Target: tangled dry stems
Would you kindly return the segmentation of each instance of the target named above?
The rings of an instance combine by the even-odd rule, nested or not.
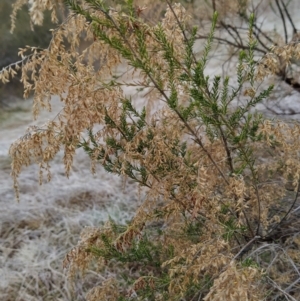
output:
[[[47,180],[51,181],[50,164],[61,148],[64,152],[64,163],[66,174],[70,174],[76,149],[80,146],[90,156],[92,172],[99,162],[108,171],[132,179],[147,189],[146,197],[127,226],[110,221],[103,227],[85,229],[77,246],[67,254],[64,265],[73,277],[78,269],[84,271],[95,260],[99,271],[115,275],[90,291],[87,300],[178,300],[182,298],[189,300],[259,300],[283,296],[290,300],[299,298],[298,275],[299,258],[297,248],[299,226],[296,220],[300,176],[299,149],[300,124],[268,120],[257,114],[250,114],[251,108],[270,95],[272,87],[257,93],[260,83],[270,72],[278,74],[277,66],[299,57],[298,43],[273,48],[272,54],[265,56],[258,66],[254,59],[255,40],[253,35],[254,17],[250,18],[248,38],[249,52],[241,52],[237,72],[238,87],[229,91],[229,77],[222,80],[217,76],[211,79],[205,77],[205,69],[218,15],[213,16],[212,28],[201,56],[197,58],[193,51],[197,30],[187,34],[185,25],[189,17],[182,5],[169,3],[162,23],[150,24],[140,15],[144,8],[137,8],[128,0],[124,11],[107,7],[102,1],[71,1],[67,2],[73,12],[53,33],[53,37],[48,49],[26,48],[20,51],[25,97],[30,91],[35,90],[33,111],[36,117],[41,107],[51,110],[51,95],[59,95],[64,106],[56,118],[43,127],[34,127],[11,146],[12,174],[18,199],[18,177],[23,166],[29,165],[32,160],[40,166],[40,183],[43,179],[43,171],[47,171]],[[41,23],[43,8],[54,9],[50,1],[38,1],[31,8],[33,23]],[[144,98],[144,107],[139,109],[131,98],[124,95],[123,86],[135,86]],[[241,90],[245,98],[245,107],[235,108],[230,104]],[[4,82],[14,75],[13,67],[19,68],[17,63],[2,71],[1,78]],[[288,262],[291,266],[289,275],[282,275],[280,261]],[[129,64],[124,75],[116,76],[116,70],[123,63]],[[117,273],[115,269],[124,271],[126,278]],[[288,228],[291,221],[296,228]]]

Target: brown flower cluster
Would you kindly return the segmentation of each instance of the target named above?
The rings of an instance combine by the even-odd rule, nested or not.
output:
[[[53,32],[53,37],[48,49],[26,48],[20,51],[23,60],[1,72],[1,79],[5,82],[14,72],[14,68],[22,67],[22,79],[25,89],[25,95],[34,90],[33,112],[36,117],[42,107],[51,110],[51,95],[59,95],[64,107],[56,118],[43,127],[34,127],[11,146],[12,172],[18,199],[18,177],[22,168],[33,161],[40,166],[40,183],[45,169],[48,177],[51,181],[50,164],[59,150],[63,149],[66,174],[70,173],[77,147],[82,147],[90,156],[93,171],[96,164],[102,164],[106,170],[134,180],[146,189],[146,196],[129,225],[120,230],[111,222],[100,229],[91,228],[85,229],[77,246],[67,255],[64,265],[73,276],[77,268],[85,270],[95,259],[100,271],[111,271],[110,277],[87,295],[88,300],[117,300],[121,297],[144,300],[179,300],[183,298],[190,300],[262,300],[271,283],[263,280],[263,268],[272,269],[265,252],[260,252],[265,245],[275,243],[279,239],[286,242],[280,235],[284,223],[292,214],[297,200],[300,180],[299,147],[300,125],[266,120],[250,114],[250,107],[270,92],[257,96],[258,81],[268,75],[260,67],[254,72],[253,60],[249,59],[246,68],[244,62],[240,61],[241,86],[248,81],[250,86],[244,94],[248,107],[235,108],[231,103],[237,93],[231,97],[226,80],[221,85],[218,77],[210,79],[205,76],[205,66],[210,45],[208,40],[201,59],[196,59],[193,53],[193,40],[187,35],[185,25],[190,18],[181,4],[168,4],[164,18],[159,24],[152,24],[141,17],[144,7],[133,7],[130,0],[125,11],[104,6],[103,1],[70,1],[69,5],[74,12]],[[273,53],[265,57],[265,64],[276,74],[277,63],[273,55],[286,62],[300,53],[297,45],[273,48]],[[39,24],[42,20],[42,10],[47,9],[55,11],[55,1],[30,1],[32,22]],[[297,265],[300,261],[291,248],[289,257]],[[299,289],[288,285],[285,294],[291,291],[299,297]],[[128,283],[120,276],[125,270],[128,275]],[[25,1],[16,1],[15,9]],[[296,281],[294,271],[289,281]],[[284,282],[273,276],[272,281]]]

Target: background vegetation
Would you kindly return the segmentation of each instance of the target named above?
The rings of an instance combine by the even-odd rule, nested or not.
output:
[[[0,0],[0,17],[1,21],[0,30],[0,69],[21,59],[18,55],[19,49],[27,45],[44,48],[48,46],[52,36],[49,30],[55,26],[51,21],[49,13],[45,13],[45,18],[43,23],[41,26],[37,26],[30,23],[30,18],[28,12],[28,5],[24,5],[21,10],[18,11],[17,16],[16,27],[13,33],[10,32],[11,28],[12,1],[6,0]],[[23,92],[23,87],[20,81],[20,76],[15,78],[8,84],[0,83],[0,106],[3,111],[5,103],[6,107],[15,97],[22,98]]]

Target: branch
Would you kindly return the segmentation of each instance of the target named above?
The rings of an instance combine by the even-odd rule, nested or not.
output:
[[[282,3],[285,12],[290,22],[292,27],[293,27],[293,34],[295,35],[297,32],[297,30],[294,23],[288,10],[286,5],[283,0],[281,0],[281,5]]]
[[[175,18],[177,23],[179,26],[182,32],[185,42],[188,43],[188,39],[187,37],[184,29],[181,22],[179,21],[178,17],[175,12],[169,0],[166,0],[167,3]],[[192,55],[195,63],[197,62],[197,60],[195,56],[194,51]]]
[[[279,228],[288,217],[288,216],[291,212],[292,210],[295,205],[299,195],[300,185],[300,180],[298,180],[297,189],[297,191],[294,199],[292,204],[289,209],[285,214],[284,216],[278,224],[268,233],[267,238],[271,236],[274,231]]]
[[[271,278],[267,276],[267,278],[275,288],[279,290],[280,292],[284,294],[284,296],[289,300],[296,301],[298,301],[294,298],[289,294],[279,287],[276,282],[271,279]]]
[[[277,8],[278,6],[279,11],[282,21],[284,29],[285,37],[285,42],[287,45],[288,41],[288,36],[286,24],[285,18],[282,11],[282,8],[281,8],[278,0],[274,0],[276,1]]]
[[[231,261],[233,262],[236,259],[240,257],[248,250],[249,250],[250,246],[256,241],[262,237],[260,236],[256,235],[258,236],[253,237],[239,252],[235,255]]]
[[[212,39],[218,40],[216,41],[225,42],[222,44],[226,44],[234,47],[237,48],[245,50],[248,50],[249,48],[248,46],[244,46],[242,45],[236,44],[224,38],[215,37]],[[255,47],[254,46],[254,50],[261,53],[265,54],[267,52],[259,48]],[[195,37],[199,39],[207,39],[208,37],[209,36],[199,35]]]
[[[244,46],[243,43],[242,39],[237,29],[238,28],[236,28],[231,25],[225,23],[221,21],[221,25],[229,34],[235,41],[237,44],[238,45],[242,46],[242,47]],[[232,32],[231,33],[230,29],[234,31],[236,35],[235,37]],[[239,39],[239,42],[236,40]]]

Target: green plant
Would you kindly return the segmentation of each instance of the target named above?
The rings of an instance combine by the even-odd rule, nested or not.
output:
[[[231,300],[260,300],[267,285],[262,279],[263,258],[256,266],[255,249],[266,243],[275,243],[286,222],[293,214],[299,191],[300,166],[298,158],[300,126],[266,119],[261,114],[253,113],[252,108],[271,94],[273,85],[260,90],[261,78],[254,53],[257,44],[253,32],[255,17],[250,14],[247,49],[240,52],[236,71],[237,85],[231,88],[229,76],[206,76],[206,69],[219,14],[214,13],[211,28],[202,54],[198,57],[194,52],[197,28],[188,33],[185,25],[188,17],[183,6],[166,1],[167,9],[164,19],[156,25],[147,23],[140,14],[141,8],[134,6],[133,1],[127,0],[121,10],[114,10],[103,1],[95,0],[76,1],[66,0],[73,14],[54,32],[49,48],[45,50],[33,48],[30,60],[25,62],[22,71],[26,93],[35,89],[34,114],[38,115],[39,107],[50,107],[50,95],[60,95],[65,107],[56,120],[51,121],[43,128],[34,128],[25,136],[11,146],[12,173],[18,198],[18,177],[22,166],[28,164],[32,158],[40,164],[41,174],[46,169],[51,180],[50,163],[58,151],[63,148],[66,174],[69,175],[76,149],[81,147],[89,156],[93,165],[100,164],[109,172],[132,179],[146,189],[145,199],[128,225],[122,226],[111,221],[100,229],[86,229],[78,245],[67,255],[64,265],[73,275],[78,267],[83,270],[95,259],[100,270],[110,271],[114,276],[88,293],[87,300],[182,300],[219,300],[226,297]],[[124,94],[122,87],[134,87],[144,100],[142,107],[132,98]],[[285,187],[287,181],[292,182],[293,200],[282,205],[288,193]],[[233,104],[241,91],[245,100],[239,107]],[[284,295],[299,294],[297,288],[289,286]],[[85,37],[87,47],[81,50],[79,37]],[[121,63],[126,65],[124,74],[117,73]],[[31,82],[26,76],[29,71],[34,74]],[[64,40],[68,40],[70,48],[65,47]],[[276,272],[271,280],[276,283]],[[23,55],[30,48],[20,51]],[[100,124],[101,130],[93,129]]]

